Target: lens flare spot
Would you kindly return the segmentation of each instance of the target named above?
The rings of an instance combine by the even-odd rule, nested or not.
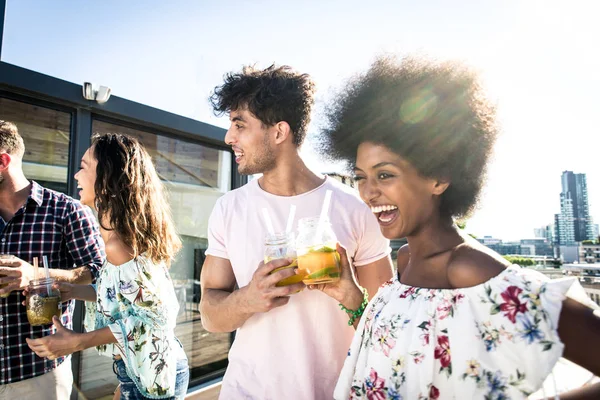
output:
[[[400,117],[404,123],[416,124],[429,118],[435,111],[438,103],[437,96],[429,90],[423,90],[403,102],[400,108]]]

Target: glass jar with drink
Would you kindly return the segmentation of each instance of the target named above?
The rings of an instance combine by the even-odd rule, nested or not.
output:
[[[298,272],[304,275],[303,283],[308,284],[320,284],[331,283],[339,280],[340,276],[340,257],[336,249],[337,239],[329,221],[327,218],[312,217],[300,219],[299,224],[299,231],[296,243],[296,250],[298,258]]]
[[[293,232],[282,232],[280,233],[267,233],[265,240],[264,264],[274,260],[285,258],[294,259],[291,264],[277,268],[270,273],[272,273],[289,268],[295,268],[298,266],[295,247],[295,240]],[[286,286],[301,282],[302,282],[304,275],[299,273],[283,279],[276,284],[277,287]]]
[[[29,323],[33,326],[52,324],[52,317],[55,315],[60,318],[62,313],[61,308],[61,299],[59,290],[52,287],[55,279],[49,278],[36,279],[31,280],[28,287],[28,292],[26,300],[26,312]]]

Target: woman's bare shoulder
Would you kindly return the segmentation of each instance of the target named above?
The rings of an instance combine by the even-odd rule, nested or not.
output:
[[[459,246],[453,251],[448,263],[447,272],[447,279],[451,286],[455,288],[461,288],[475,286],[484,283],[498,275],[511,264],[498,254],[482,245],[469,242],[465,242]]]
[[[105,249],[107,260],[110,264],[117,266],[125,264],[133,259],[133,253],[130,247],[124,244],[120,239],[114,237],[109,239],[105,243]]]

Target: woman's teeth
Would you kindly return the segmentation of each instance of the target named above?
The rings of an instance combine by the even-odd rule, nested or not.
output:
[[[394,215],[388,215],[380,214],[378,217],[378,219],[382,222],[386,223],[391,221],[394,217]]]
[[[383,205],[371,207],[372,212],[374,213],[380,222],[385,223],[389,223],[395,218],[396,214],[395,212],[391,212],[398,209],[398,207],[394,205]]]
[[[371,207],[371,211],[376,214],[386,211],[391,211],[396,209],[399,207],[392,205],[385,205],[381,206]]]

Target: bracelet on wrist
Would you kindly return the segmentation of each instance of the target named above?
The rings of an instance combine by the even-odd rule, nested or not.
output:
[[[363,300],[361,304],[357,310],[352,310],[347,308],[340,303],[339,305],[342,310],[349,314],[349,318],[348,325],[352,326],[357,319],[360,319],[369,302],[367,288],[362,288],[363,296]]]

